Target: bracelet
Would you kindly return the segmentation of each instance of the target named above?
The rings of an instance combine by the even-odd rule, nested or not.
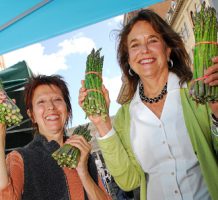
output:
[[[213,123],[217,128],[218,126],[218,118],[213,114],[212,115],[212,119]]]

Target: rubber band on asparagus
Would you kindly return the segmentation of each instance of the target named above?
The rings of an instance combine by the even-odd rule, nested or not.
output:
[[[90,72],[86,72],[85,75],[92,74],[94,74],[98,76],[101,80],[102,82],[102,78],[101,74],[95,71],[88,71]]]
[[[102,94],[103,95],[102,91],[97,89],[87,89],[87,92],[98,92]]]
[[[200,41],[202,42],[198,42],[194,45],[197,46],[201,44],[209,44],[218,45],[218,42],[210,41]]]

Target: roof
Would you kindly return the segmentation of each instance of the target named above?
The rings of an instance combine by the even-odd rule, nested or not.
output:
[[[164,20],[165,18],[167,13],[170,8],[172,0],[165,0],[165,1],[151,5],[151,6],[145,8],[148,8],[152,10],[162,17]],[[137,14],[140,10],[145,9],[143,8],[132,12],[127,13],[124,18],[124,24],[126,24],[129,20],[130,19]]]
[[[169,9],[170,9],[171,3],[172,0],[166,0],[163,2],[161,2],[148,7],[150,9],[154,11],[155,12],[164,19],[165,19],[165,17]]]

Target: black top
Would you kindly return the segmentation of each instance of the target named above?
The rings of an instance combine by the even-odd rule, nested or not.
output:
[[[24,190],[22,196],[22,200],[70,200],[70,196],[67,181],[65,174],[63,170],[52,157],[52,153],[60,147],[56,141],[52,141],[48,142],[46,138],[40,134],[36,134],[33,140],[29,144],[24,147],[17,150],[21,155],[23,159],[24,163]],[[90,154],[88,162],[89,173],[96,183],[98,183],[98,179],[97,170],[94,160]],[[86,192],[84,192],[85,196],[84,197],[85,200],[88,200]]]

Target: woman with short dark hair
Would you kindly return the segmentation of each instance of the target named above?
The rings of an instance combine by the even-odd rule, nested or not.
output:
[[[67,125],[72,117],[72,111],[69,92],[66,84],[62,77],[57,75],[50,76],[42,75],[31,77],[25,87],[25,102],[28,114],[35,128],[35,135],[33,140],[26,146],[15,150],[8,154],[5,162],[4,150],[6,133],[4,124],[0,124],[0,199],[9,200],[17,199],[28,200],[89,200],[107,200],[111,199],[105,190],[98,176],[94,160],[90,154],[91,149],[91,145],[87,142],[83,136],[73,135],[67,139],[65,133]],[[81,153],[76,169],[61,168],[52,157],[52,153],[65,143],[67,143],[78,148]],[[6,96],[0,91],[0,103],[4,102]]]

